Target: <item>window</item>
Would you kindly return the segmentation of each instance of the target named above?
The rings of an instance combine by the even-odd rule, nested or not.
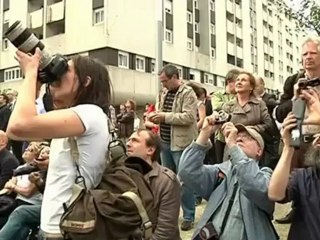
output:
[[[176,66],[178,70],[179,74],[179,79],[182,79],[182,67],[178,66]]]
[[[151,62],[151,73],[155,73],[155,67],[156,69],[155,64],[156,63],[155,59],[152,59]]]
[[[119,52],[118,55],[118,66],[124,68],[129,68],[129,54],[124,52]]]
[[[215,48],[211,48],[211,58],[216,58],[216,53]]]
[[[20,68],[19,67],[15,67],[17,68],[8,69],[4,71],[4,81],[7,81],[18,80],[22,79],[22,72]]]
[[[192,24],[193,22],[193,16],[191,12],[187,11],[187,22]]]
[[[188,39],[187,42],[187,49],[189,50],[193,50],[193,40],[192,39]]]
[[[213,11],[215,10],[215,2],[212,0],[210,2],[210,10]]]
[[[145,71],[145,59],[144,57],[136,56],[135,63],[136,65],[135,66],[136,70],[141,71]]]
[[[5,38],[4,40],[3,38],[2,45],[2,50],[4,51],[8,49],[8,47],[9,43],[7,38]]]
[[[172,37],[173,33],[171,30],[166,29],[165,32],[165,41],[169,43],[172,43],[173,41],[173,35]]]
[[[94,9],[93,12],[93,25],[96,25],[104,22],[104,8],[97,8],[99,9]]]
[[[199,23],[195,23],[194,26],[196,34],[197,33],[199,33]]]
[[[194,2],[194,8],[197,9],[198,9],[198,1],[196,0]]]
[[[206,73],[204,73],[204,83],[207,84],[214,85],[214,83],[217,83],[216,77],[214,82],[214,76],[210,74]]]

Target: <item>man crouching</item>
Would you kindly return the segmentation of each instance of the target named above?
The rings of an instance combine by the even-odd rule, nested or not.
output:
[[[277,239],[277,235],[271,222],[274,209],[274,203],[268,199],[268,187],[272,172],[271,168],[266,168],[259,169],[258,162],[263,152],[264,144],[261,135],[252,128],[240,124],[226,123],[222,126],[222,131],[226,139],[226,143],[230,151],[229,161],[215,165],[203,165],[203,160],[207,151],[211,146],[209,138],[220,126],[216,124],[216,112],[205,119],[202,129],[196,141],[185,149],[180,160],[179,173],[180,180],[194,191],[208,201],[207,206],[199,222],[192,239],[216,239],[223,240],[230,239],[253,240],[270,240]]]

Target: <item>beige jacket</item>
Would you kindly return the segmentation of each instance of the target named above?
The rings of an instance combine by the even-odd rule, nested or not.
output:
[[[222,109],[229,113],[233,114],[230,121],[234,123],[241,123],[247,126],[251,126],[255,128],[262,135],[266,129],[272,127],[272,121],[271,117],[268,112],[267,106],[263,100],[260,100],[255,97],[251,97],[248,103],[243,107],[240,106],[236,98],[229,102],[223,105]]]
[[[185,149],[197,136],[196,114],[197,110],[197,104],[198,100],[192,88],[183,84],[179,88],[175,96],[172,108],[172,112],[165,112],[165,123],[170,124],[171,126],[171,151],[180,151]],[[161,94],[160,101],[157,105],[160,112],[163,112],[163,106],[166,95],[168,90],[164,89]]]
[[[153,192],[154,198],[154,204],[155,210],[158,214],[157,223],[155,230],[150,240],[181,240],[180,235],[178,221],[179,217],[180,205],[180,184],[175,174],[170,170],[164,167],[160,166],[157,162],[153,162],[153,169],[146,175],[146,179],[149,183]]]

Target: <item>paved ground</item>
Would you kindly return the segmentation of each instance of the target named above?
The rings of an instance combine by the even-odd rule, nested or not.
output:
[[[277,203],[275,213],[275,219],[278,218],[285,216],[287,212],[288,212],[290,208],[290,204],[282,205],[278,205]],[[289,228],[289,225],[282,225],[274,223],[275,228],[276,228],[281,240],[286,240]],[[205,207],[205,203],[202,203],[201,205],[197,207],[196,216],[196,223],[194,224],[197,224],[198,219],[199,219],[203,212]],[[193,230],[185,232],[181,231],[181,238],[184,240],[190,240],[193,232]],[[180,217],[180,223],[181,221],[181,215]]]

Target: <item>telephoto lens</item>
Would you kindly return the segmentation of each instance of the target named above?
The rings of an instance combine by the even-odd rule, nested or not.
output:
[[[52,57],[44,50],[45,46],[44,45],[33,33],[29,31],[29,29],[23,27],[21,22],[20,21],[16,21],[12,26],[11,25],[5,34],[5,35],[16,48],[23,52],[28,53],[34,54],[37,47],[41,49],[42,55],[39,68],[40,71],[44,69],[50,62]]]
[[[37,47],[40,49],[42,54],[39,67],[38,76],[38,80],[42,83],[51,83],[55,81],[60,80],[63,74],[67,72],[68,68],[67,58],[60,54],[57,54],[53,56],[48,53],[45,49],[45,45],[28,29],[22,26],[21,21],[17,21],[13,24],[12,24],[6,32],[5,35],[16,48],[25,53],[29,53],[34,54]]]

